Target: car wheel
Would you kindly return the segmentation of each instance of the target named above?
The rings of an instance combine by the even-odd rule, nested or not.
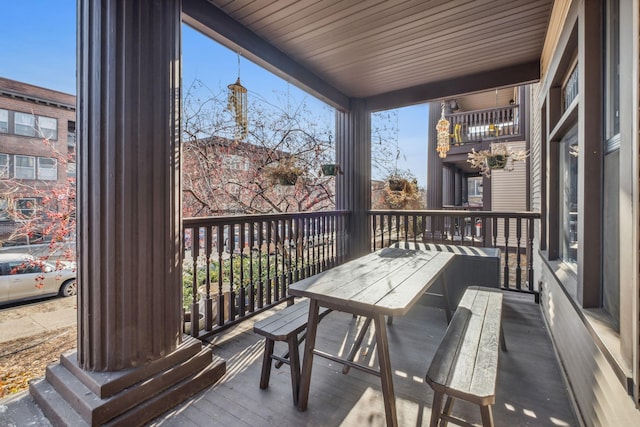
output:
[[[77,294],[77,286],[76,281],[74,278],[63,283],[58,294],[63,297],[68,297],[73,296]]]

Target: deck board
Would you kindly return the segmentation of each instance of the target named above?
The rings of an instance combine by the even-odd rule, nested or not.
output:
[[[322,358],[314,359],[308,410],[300,413],[291,403],[289,374],[287,369],[273,369],[269,388],[263,391],[258,388],[263,339],[245,328],[243,332],[230,331],[214,340],[214,353],[227,359],[228,373],[221,382],[182,405],[186,410],[177,410],[155,420],[153,426],[215,426],[242,425],[265,426],[385,426],[385,417],[379,378],[352,369],[348,375],[341,374],[341,365]],[[494,416],[496,426],[517,425],[539,426],[558,425],[578,425],[548,336],[538,307],[531,296],[506,293],[504,303],[504,326],[509,352],[501,353]],[[397,403],[399,425],[414,426],[428,426],[431,411],[432,391],[424,381],[424,375],[446,328],[444,311],[418,303],[408,315],[394,318],[394,324],[388,328],[389,342]],[[317,343],[319,349],[347,354],[361,321],[343,313],[332,312],[319,325]],[[477,406],[457,401],[454,412],[476,423],[481,422]],[[373,333],[372,327],[358,355],[358,360],[375,363],[376,352],[370,338]],[[285,350],[284,345],[275,350]]]
[[[252,332],[253,322],[270,315],[268,311],[211,338],[214,354],[227,360],[227,372],[221,381],[153,421],[152,426],[255,426],[307,427],[322,426],[360,427],[386,425],[380,378],[352,369],[348,375],[341,374],[342,365],[319,357],[314,359],[308,410],[300,413],[292,403],[289,368],[273,369],[268,390],[259,390],[259,384],[264,338]],[[494,417],[496,426],[578,426],[557,361],[538,306],[533,301],[533,296],[506,292],[503,310],[505,335],[509,352],[500,354]],[[399,426],[428,426],[433,395],[431,389],[424,381],[426,371],[446,328],[445,314],[442,309],[425,306],[421,299],[406,316],[396,317],[388,333]],[[319,324],[317,343],[319,349],[347,354],[362,321],[344,313],[332,312]],[[0,415],[0,423],[19,421],[16,425],[23,425],[25,420],[43,420],[41,413],[27,395],[8,404],[7,411]],[[458,401],[454,407],[454,413],[475,423],[481,422],[477,406]],[[371,328],[357,359],[377,366]],[[286,345],[276,342],[276,351],[285,351]],[[47,425],[46,420],[37,425]]]

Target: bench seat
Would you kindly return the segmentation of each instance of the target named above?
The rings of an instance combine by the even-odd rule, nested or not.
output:
[[[302,299],[292,304],[264,319],[254,323],[254,332],[265,337],[265,347],[260,382],[260,389],[266,389],[269,383],[271,370],[272,360],[277,360],[276,369],[284,363],[290,366],[294,406],[297,405],[297,401],[301,370],[300,366],[299,345],[305,339],[309,308],[309,299]],[[281,356],[273,354],[275,341],[288,342],[288,351]],[[325,307],[320,307],[319,314],[321,319],[332,310]]]
[[[495,395],[499,348],[500,342],[506,351],[501,329],[501,323],[503,295],[501,291],[489,288],[474,287],[467,288],[428,369],[425,379],[434,391],[431,420],[430,426],[436,427],[440,419],[464,425],[469,425],[465,421],[451,416],[454,399],[461,399],[479,406],[484,427],[494,426],[491,407],[495,402]],[[445,395],[447,400],[443,410],[442,405]]]

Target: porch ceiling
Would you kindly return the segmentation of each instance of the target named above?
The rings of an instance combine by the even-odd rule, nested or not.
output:
[[[348,108],[348,98],[368,98],[372,109],[388,108],[505,86],[509,86],[535,81],[539,78],[539,61],[554,0],[365,0],[359,1],[319,0],[183,0],[183,20],[188,24],[320,97],[337,107]]]

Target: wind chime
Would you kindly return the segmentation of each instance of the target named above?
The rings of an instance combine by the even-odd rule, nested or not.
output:
[[[228,85],[228,102],[227,107],[234,117],[235,123],[235,141],[245,139],[248,133],[247,104],[247,90],[240,82],[240,55],[238,52],[238,76],[237,81],[233,84]]]
[[[446,158],[447,153],[450,149],[450,133],[449,131],[450,123],[445,117],[445,104],[444,101],[441,105],[441,117],[436,126],[437,136],[437,145],[436,149],[439,154],[439,158]]]

